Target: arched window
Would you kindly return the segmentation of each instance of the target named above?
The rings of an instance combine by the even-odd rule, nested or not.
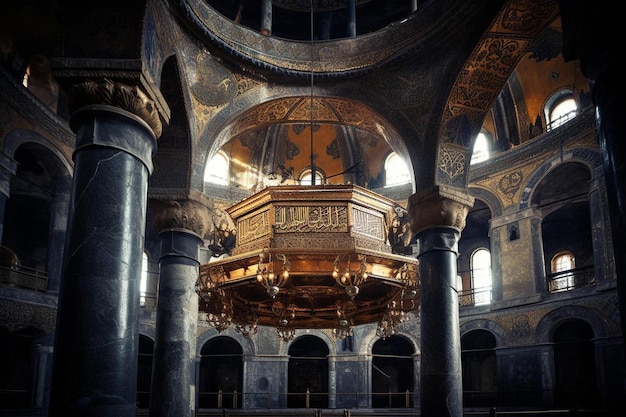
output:
[[[576,280],[576,274],[572,270],[576,268],[574,253],[567,251],[560,251],[551,259],[551,273],[548,278],[548,287],[550,292],[557,292],[570,290],[575,288],[578,286]]]
[[[392,186],[405,184],[410,182],[411,178],[409,169],[404,159],[394,152],[391,152],[387,157],[384,164],[385,176],[385,186]]]
[[[575,268],[575,259],[574,254],[568,251],[564,251],[556,254],[553,258],[551,262],[551,272],[556,273],[571,270]]]
[[[480,132],[477,136],[473,146],[472,157],[470,163],[471,164],[482,162],[489,159],[489,142],[487,137],[484,132]]]
[[[576,116],[577,108],[577,104],[572,92],[568,90],[564,90],[557,93],[547,100],[545,108],[545,113],[547,121],[547,130],[549,131],[562,125]]]
[[[214,184],[221,185],[229,185],[229,159],[226,153],[222,151],[218,151],[218,153],[213,156],[211,160],[209,160],[205,168],[204,181]]]
[[[472,283],[472,287],[474,295],[474,305],[483,305],[491,303],[491,289],[492,285],[491,266],[491,258],[490,251],[485,248],[478,248],[472,255],[470,261]]]
[[[299,179],[300,185],[312,185],[312,170],[310,169],[306,169],[301,174]],[[318,170],[316,170],[315,173],[315,185],[321,185],[325,183],[325,178],[323,174]]]

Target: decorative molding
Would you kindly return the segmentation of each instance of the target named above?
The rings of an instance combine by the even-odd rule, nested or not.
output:
[[[0,327],[4,327],[13,332],[29,327],[33,327],[46,333],[50,333],[54,331],[56,324],[56,319],[57,309],[53,307],[47,306],[37,305],[29,303],[0,298]]]
[[[205,202],[189,199],[182,199],[180,200],[151,200],[151,204],[153,209],[153,222],[156,229],[160,231],[173,228],[180,228],[189,230],[195,233],[204,239],[212,229],[211,206]]]
[[[84,106],[100,104],[115,106],[134,114],[146,122],[153,131],[156,137],[160,137],[162,130],[162,126],[157,109],[152,100],[138,87],[116,82],[105,78],[97,81],[89,80],[84,81],[71,87],[68,92],[68,100],[70,107],[70,111],[75,111]]]
[[[411,217],[411,222],[412,231],[416,234],[426,229],[436,227],[451,227],[461,231],[465,226],[466,217],[469,210],[474,204],[474,198],[466,192],[448,186],[440,185],[429,189],[418,192],[410,197],[407,210]]]

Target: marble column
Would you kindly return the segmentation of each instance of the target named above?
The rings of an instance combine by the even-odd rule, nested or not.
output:
[[[11,178],[16,174],[17,164],[14,160],[2,152],[0,152],[0,243],[2,242],[3,230],[3,225],[6,202],[9,197],[10,199],[10,186]]]
[[[613,251],[615,255],[615,272],[617,277],[618,295],[622,334],[626,334],[626,259],[623,255],[626,251],[626,163],[626,126],[622,120],[625,106],[623,98],[626,87],[623,81],[623,68],[624,48],[620,38],[621,24],[617,8],[599,7],[597,3],[589,0],[559,0],[559,4],[563,26],[563,55],[566,60],[579,59],[582,72],[589,82],[596,111],[599,143],[602,150],[604,174],[606,180],[607,196],[612,234]]]
[[[74,169],[64,255],[64,267],[60,286],[49,413],[48,417],[134,417],[136,413],[136,390],[138,355],[139,289],[145,233],[148,178],[152,171],[152,159],[160,129],[160,121],[154,105],[138,88],[103,80],[97,83],[88,81],[67,91],[72,111],[70,126],[77,135],[74,156]]]
[[[154,209],[154,223],[159,233],[161,247],[155,342],[150,403],[150,417],[192,417],[196,415],[196,337],[199,305],[195,287],[198,278],[199,256],[199,249],[203,242],[202,237],[208,232],[211,221],[208,205],[190,199],[181,201],[170,201],[152,200],[151,205]]]
[[[452,187],[440,185],[414,194],[409,198],[408,211],[411,217],[412,232],[416,233],[420,274],[420,299],[421,369],[421,417],[463,417],[461,358],[459,319],[459,302],[456,287],[458,244],[469,208],[473,205],[474,199],[465,192]]]
[[[589,197],[589,202],[594,264],[594,278],[596,282],[596,287],[599,291],[614,286],[614,273],[613,269],[615,262],[612,250],[612,244],[611,227],[607,210],[606,189],[604,185],[604,178],[598,167],[593,178],[590,182]]]

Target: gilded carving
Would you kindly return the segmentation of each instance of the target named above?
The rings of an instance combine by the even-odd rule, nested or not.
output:
[[[151,128],[158,139],[162,132],[162,126],[157,109],[152,100],[137,86],[131,86],[108,79],[101,79],[97,81],[88,80],[72,87],[68,93],[68,99],[70,110],[74,111],[84,106],[100,104],[115,106],[132,113],[144,120]]]
[[[352,211],[353,221],[353,232],[366,236],[382,240],[385,240],[385,236],[383,218],[355,207],[354,206]]]
[[[277,233],[310,232],[347,232],[348,228],[348,219],[346,206],[275,206],[275,217],[274,230]]]
[[[269,235],[271,230],[270,226],[269,209],[268,209],[245,218],[238,219],[237,224],[238,246],[263,237]]]

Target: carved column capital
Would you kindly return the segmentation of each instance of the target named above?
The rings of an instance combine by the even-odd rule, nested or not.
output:
[[[413,233],[418,233],[426,229],[437,227],[451,227],[456,229],[460,232],[465,227],[466,217],[469,210],[474,205],[474,198],[467,193],[466,191],[452,187],[443,185],[439,185],[416,193],[409,197],[407,212],[409,212],[411,219],[411,226]]]
[[[72,86],[68,92],[68,102],[70,111],[73,112],[83,107],[91,105],[109,105],[114,106],[129,112],[137,116],[147,123],[153,131],[156,138],[159,138],[162,132],[162,126],[157,109],[154,103],[139,87],[118,82],[104,78],[96,81],[92,80],[87,80]]]
[[[186,229],[191,231],[203,238],[212,230],[212,221],[211,217],[212,209],[208,202],[190,198],[183,199],[157,199],[151,200],[151,206],[153,209],[153,223],[158,231],[170,229]]]

